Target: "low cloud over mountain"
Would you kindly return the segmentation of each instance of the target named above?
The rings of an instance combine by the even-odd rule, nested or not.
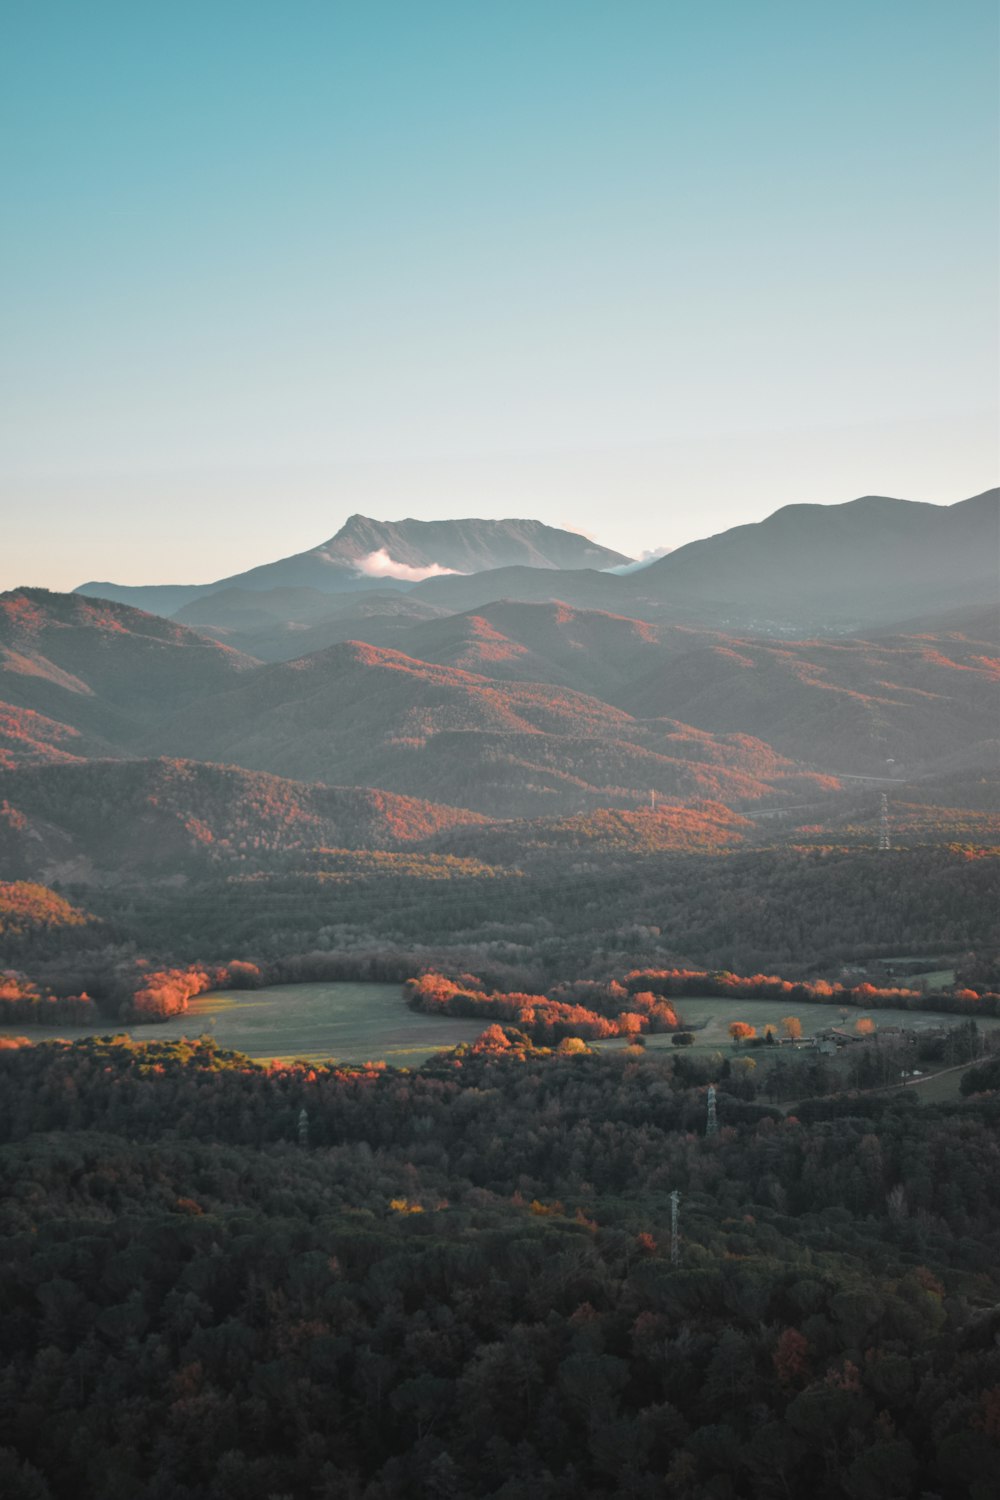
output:
[[[601,568],[627,563],[629,559],[578,534],[525,519],[491,520],[483,519],[385,522],[354,514],[334,536],[314,549],[203,585],[160,585],[147,587],[91,582],[81,585],[77,592],[127,603],[166,616],[208,593],[235,586],[253,590],[268,590],[278,587],[308,587],[329,593],[367,588],[373,578],[405,588],[420,580],[455,573],[468,573],[515,565],[536,569]]]

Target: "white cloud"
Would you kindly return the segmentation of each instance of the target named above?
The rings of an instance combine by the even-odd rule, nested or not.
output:
[[[619,576],[633,573],[643,570],[653,563],[666,555],[674,549],[669,546],[643,552],[636,561],[610,567],[601,571]]]
[[[353,565],[362,576],[377,578],[389,578],[403,581],[418,582],[428,578],[458,573],[458,570],[435,564],[415,567],[394,561],[386,548],[381,548],[355,560]]]

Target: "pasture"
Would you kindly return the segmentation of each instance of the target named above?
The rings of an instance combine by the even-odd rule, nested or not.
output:
[[[728,1051],[732,1046],[727,1027],[735,1020],[753,1025],[760,1037],[769,1024],[775,1028],[779,1039],[785,1035],[781,1022],[785,1016],[796,1016],[801,1023],[803,1037],[814,1036],[817,1032],[835,1026],[852,1032],[859,1017],[870,1016],[879,1029],[901,1025],[914,1031],[939,1024],[942,1018],[932,1013],[879,1008],[868,1011],[850,1007],[845,1016],[837,1005],[761,999],[702,997],[678,997],[671,1001],[682,1024],[695,1030],[696,1046],[687,1050],[715,1051],[722,1048]],[[671,1045],[670,1035],[648,1037],[647,1046]],[[957,1024],[959,1017],[946,1017],[948,1024]]]
[[[257,1062],[301,1060],[320,1063],[333,1059],[347,1063],[382,1061],[396,1067],[417,1067],[435,1053],[475,1039],[486,1023],[474,1019],[423,1015],[406,1007],[400,984],[344,983],[279,985],[254,991],[210,992],[192,999],[186,1012],[158,1025],[125,1027],[107,1021],[91,1028],[10,1026],[0,1029],[0,1035],[24,1035],[34,1042],[124,1031],[139,1041],[211,1034],[220,1046],[246,1054]],[[683,1024],[695,1028],[696,1043],[688,1052],[739,1055],[727,1031],[731,1021],[747,1021],[762,1036],[766,1025],[773,1025],[781,1037],[783,1016],[797,1015],[806,1038],[831,1025],[851,1030],[860,1016],[869,1014],[879,1028],[900,1025],[918,1032],[941,1023],[956,1025],[959,1017],[884,1009],[865,1011],[851,1009],[845,1018],[837,1005],[691,996],[672,1001]],[[647,1036],[648,1048],[673,1050],[669,1033]],[[762,1065],[778,1055],[777,1049],[747,1051]],[[595,1044],[602,1050],[618,1050],[628,1043],[617,1039]],[[1000,1019],[984,1018],[986,1029],[1000,1027]]]
[[[416,1067],[437,1052],[475,1038],[483,1026],[474,1020],[421,1015],[406,1008],[400,984],[354,983],[324,983],[278,986],[252,991],[210,992],[192,999],[186,1012],[158,1025],[118,1026],[108,1021],[91,1028],[8,1026],[0,1034],[27,1036],[32,1042],[125,1032],[138,1041],[211,1034],[221,1047],[245,1053],[258,1062],[305,1060],[322,1063],[332,1058],[342,1062],[384,1061],[396,1067]]]

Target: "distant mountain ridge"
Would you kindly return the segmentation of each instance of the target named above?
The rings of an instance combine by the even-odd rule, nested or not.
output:
[[[865,629],[923,611],[946,610],[959,602],[987,604],[997,598],[1000,587],[1000,488],[948,506],[871,495],[838,505],[801,504],[783,507],[761,522],[750,523],[682,546],[643,568],[624,575],[567,570],[556,577],[515,567],[461,578],[445,576],[429,578],[414,587],[412,598],[456,612],[478,609],[500,598],[525,601],[559,600],[580,608],[596,608],[639,618],[687,621],[723,630],[767,634]]]
[[[985,604],[998,596],[1000,565],[1000,490],[994,489],[949,506],[871,495],[837,505],[797,504],[783,507],[765,519],[684,545],[642,568],[622,574],[607,571],[628,560],[580,535],[529,520],[379,521],[355,514],[330,541],[300,554],[203,585],[134,587],[107,583],[85,583],[75,592],[114,600],[224,632],[232,628],[233,608],[248,594],[268,595],[265,655],[287,657],[291,651],[272,637],[275,626],[318,627],[303,651],[344,638],[335,627],[322,627],[323,608],[308,593],[349,600],[353,594],[400,592],[433,614],[477,610],[501,600],[558,602],[645,620],[684,622],[730,632],[766,634],[857,632],[922,612],[944,611],[960,602]],[[230,596],[217,610],[198,608],[224,592]]]
[[[689,603],[709,603],[778,616],[823,611],[832,617],[890,621],[931,602],[942,608],[959,603],[996,599],[1000,566],[1000,489],[995,488],[949,507],[870,495],[838,506],[792,505],[780,509],[762,522],[735,528],[679,548],[628,579],[646,598]]]
[[[104,581],[81,584],[74,592],[113,600],[168,616],[210,593],[236,587],[251,591],[293,588],[306,588],[332,593],[379,587],[405,588],[429,576],[453,573],[467,574],[510,566],[549,570],[606,568],[631,561],[622,554],[603,547],[584,536],[529,519],[404,520],[392,523],[354,514],[330,540],[307,551],[202,585],[129,586]]]

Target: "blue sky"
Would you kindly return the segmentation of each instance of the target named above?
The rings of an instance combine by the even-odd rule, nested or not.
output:
[[[836,502],[870,490],[950,503],[995,481],[997,383],[997,12],[992,0],[815,0],[416,0],[70,3],[6,0],[0,21],[0,95],[4,551],[0,581],[67,587],[92,576],[139,582],[206,579],[320,542],[355,509],[386,517],[535,514],[634,553],[757,519],[789,501]]]

